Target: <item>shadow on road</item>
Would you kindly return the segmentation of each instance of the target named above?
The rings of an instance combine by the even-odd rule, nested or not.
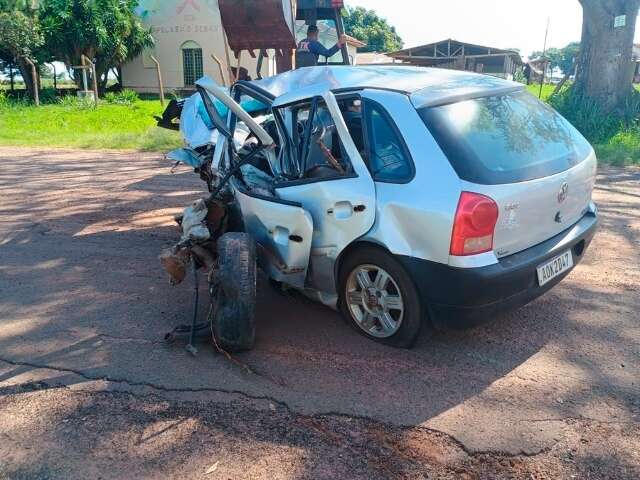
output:
[[[176,324],[188,322],[191,297],[189,284],[171,288],[157,260],[158,253],[177,239],[177,230],[171,226],[171,215],[200,194],[202,184],[192,173],[157,173],[163,162],[144,155],[126,163],[120,155],[87,153],[71,161],[64,153],[43,153],[0,159],[5,164],[0,181],[0,311],[0,359],[15,363],[0,370],[0,382],[15,383],[39,367],[53,369],[35,388],[104,379],[171,392],[228,392],[285,403],[298,413],[332,413],[364,416],[395,424],[462,430],[480,425],[480,430],[469,437],[471,441],[501,431],[507,443],[521,433],[517,416],[542,422],[568,418],[592,418],[599,409],[603,417],[637,409],[638,335],[636,321],[639,304],[637,288],[640,196],[636,187],[640,174],[619,170],[603,171],[597,193],[602,215],[602,228],[583,264],[557,288],[535,302],[485,326],[466,332],[441,332],[430,338],[421,337],[413,350],[397,350],[374,343],[355,332],[335,312],[297,296],[275,292],[264,279],[260,283],[257,324],[258,334],[255,350],[235,357],[254,371],[253,376],[221,356],[205,341],[197,358],[190,357],[181,347],[166,347],[160,338]],[[281,441],[299,448],[306,447],[284,433]],[[0,397],[15,393],[15,387],[0,388]],[[90,414],[92,405],[81,405],[77,414]],[[160,461],[164,452],[161,448],[147,460]],[[167,451],[178,444],[166,443]],[[206,298],[200,312],[206,313]],[[263,441],[274,441],[270,433]]]

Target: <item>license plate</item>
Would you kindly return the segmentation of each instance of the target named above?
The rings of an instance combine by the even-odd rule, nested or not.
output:
[[[573,258],[570,250],[557,256],[545,263],[537,267],[537,274],[540,287],[544,285],[559,275],[573,267]]]

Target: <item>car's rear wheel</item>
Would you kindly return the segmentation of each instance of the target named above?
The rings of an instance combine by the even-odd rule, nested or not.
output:
[[[389,254],[381,249],[367,246],[352,252],[343,262],[340,272],[340,311],[360,333],[377,341],[400,348],[410,348],[415,342],[422,327],[422,307],[417,290],[410,276],[399,263]]]

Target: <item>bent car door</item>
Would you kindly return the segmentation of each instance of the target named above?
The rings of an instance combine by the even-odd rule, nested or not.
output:
[[[243,220],[245,231],[251,235],[258,244],[258,253],[261,267],[274,279],[296,287],[304,287],[309,260],[313,227],[311,216],[300,204],[280,199],[277,195],[266,195],[265,188],[255,188],[243,175],[256,175],[263,179],[270,174],[261,170],[257,172],[255,167],[248,165],[249,169],[248,173],[242,170],[230,183]],[[230,111],[226,124],[219,128],[226,141],[217,143],[214,157],[215,165],[232,169],[236,162],[244,160],[242,151],[237,151],[233,139],[238,122],[242,122],[258,139],[260,148],[264,147],[269,164],[273,165],[277,145],[264,129],[222,89],[209,83],[198,86],[224,104]],[[213,112],[214,123],[221,121],[221,117]],[[212,103],[205,101],[206,109],[215,108]]]
[[[300,288],[304,286],[309,260],[313,227],[313,223],[310,214],[302,208],[300,204],[284,201],[274,197],[265,197],[253,194],[235,184],[235,197],[241,210],[245,231],[250,234],[259,245],[259,258],[261,266],[271,278]]]
[[[311,286],[321,292],[332,294],[336,293],[335,262],[344,248],[371,229],[375,219],[375,186],[364,162],[348,130],[335,97],[330,91],[320,96],[293,105],[273,106],[279,118],[287,119],[285,123],[291,151],[299,168],[296,178],[277,182],[275,186],[277,196],[284,200],[300,203],[311,215],[314,227],[310,261],[311,267],[310,278]]]

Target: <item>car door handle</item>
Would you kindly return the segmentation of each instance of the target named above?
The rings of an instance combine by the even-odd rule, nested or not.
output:
[[[352,208],[353,212],[358,213],[364,212],[366,210],[366,206],[364,205],[356,205],[353,209]],[[334,208],[331,208],[327,210],[327,214],[329,215],[333,215],[334,213]]]
[[[354,213],[358,213],[362,212],[366,210],[366,205],[359,205],[353,206],[351,202],[347,201],[341,201],[336,203],[335,203],[333,207],[328,209],[327,212],[328,215],[333,216],[337,219],[346,219],[351,217]]]
[[[275,228],[268,230],[269,235],[273,238],[274,242],[283,245],[287,245],[289,241],[296,243],[303,243],[305,239],[301,236],[296,234],[291,234],[289,230],[285,227],[281,226],[276,226]]]

